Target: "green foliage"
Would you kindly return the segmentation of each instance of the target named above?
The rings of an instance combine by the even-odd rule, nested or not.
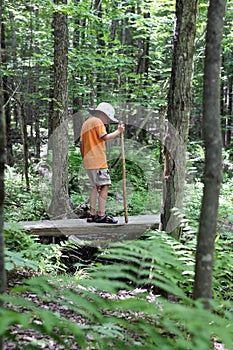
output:
[[[131,140],[127,142],[126,165],[127,189],[127,195],[129,211],[130,215],[153,213],[159,212],[161,201],[161,191],[160,168],[158,158],[157,145],[151,146],[147,146],[139,145]],[[35,172],[31,172],[30,177],[30,183],[31,187],[30,192],[27,191],[26,186],[22,177],[15,168],[7,167],[6,172],[6,190],[5,213],[5,219],[7,222],[41,220],[49,218],[46,211],[49,204],[51,188],[51,182],[46,178],[40,178]],[[89,196],[89,180],[86,172],[83,166],[80,152],[78,146],[70,146],[69,151],[69,194],[72,202],[77,205],[86,200]],[[112,184],[109,191],[108,210],[114,215],[122,215],[122,165],[120,157],[120,148],[114,145],[108,155],[109,163],[109,167],[111,171]]]
[[[36,244],[34,238],[26,234],[24,228],[20,224],[16,223],[11,223],[6,226],[4,232],[4,237],[6,249],[5,250],[5,267],[8,272],[15,269],[25,269],[37,271],[39,270],[39,261],[37,261],[40,254],[39,249],[40,251],[40,245]]]
[[[81,154],[78,146],[73,145],[69,147],[69,156],[68,160],[69,172],[69,193],[73,203],[78,205],[80,203],[85,199],[83,195],[82,196],[83,191],[82,182],[80,181],[80,177],[85,176],[83,167]]]
[[[214,271],[213,276],[214,274],[213,286],[214,296],[217,298],[228,300],[226,299],[232,300],[233,294],[232,288],[233,284],[233,277],[232,273],[233,269],[233,252],[232,248],[233,242],[233,232],[225,232],[224,234],[220,234],[216,237],[215,248],[215,252]]]
[[[4,235],[5,243],[8,249],[18,251],[26,250],[26,249],[30,248],[31,244],[33,244],[34,241],[31,235],[26,234],[24,227],[19,223],[11,223],[6,225],[4,231]]]
[[[221,218],[219,225],[223,232],[217,237],[216,244],[214,272],[214,294],[216,298],[211,311],[204,310],[201,303],[191,301],[194,270],[195,239],[193,232],[197,231],[203,185],[200,180],[203,168],[203,147],[191,145],[192,163],[186,188],[185,205],[185,215],[177,211],[190,236],[185,246],[160,233],[144,241],[132,242],[110,249],[108,257],[112,265],[100,266],[89,272],[89,279],[81,280],[78,270],[74,278],[45,276],[30,280],[27,286],[14,290],[20,292],[32,291],[44,302],[54,301],[88,320],[85,326],[79,325],[57,313],[38,307],[37,303],[30,302],[25,298],[5,297],[6,307],[0,309],[0,335],[14,338],[8,326],[20,324],[25,330],[31,328],[52,337],[69,350],[68,337],[72,334],[78,346],[85,348],[89,346],[98,349],[145,349],[209,350],[211,336],[219,337],[228,348],[232,349],[232,270],[233,266],[232,247],[232,232],[227,231],[232,225],[232,169],[230,152],[224,154],[224,182],[221,190],[219,214]],[[70,105],[77,107],[76,103],[88,106],[96,102],[96,98],[122,103],[132,102],[158,108],[166,106],[167,84],[170,73],[174,19],[174,1],[169,0],[153,3],[136,1],[111,3],[107,0],[101,2],[101,12],[89,1],[80,1],[55,8],[68,14],[70,35],[69,62]],[[39,107],[40,123],[47,128],[50,98],[52,54],[53,45],[51,20],[54,8],[49,1],[40,0],[36,3],[6,0],[3,5],[3,16],[7,51],[12,52],[2,70],[10,82],[13,76],[23,106],[30,120],[38,106],[35,101],[40,100]],[[158,160],[149,147],[135,147],[127,149],[127,194],[130,215],[160,210],[161,196],[160,170]],[[65,271],[65,267],[61,262],[62,246],[38,244],[34,237],[27,236],[19,227],[6,227],[5,237],[6,245],[6,270],[24,268],[53,273]],[[6,168],[6,194],[5,221],[34,220],[46,218],[46,213],[37,178],[31,173],[31,193],[27,192],[25,182],[17,168]],[[207,3],[200,0],[197,28],[196,55],[193,90],[193,106],[191,135],[196,137],[201,133],[198,128],[202,103],[203,45],[206,22]],[[84,199],[87,192],[85,175],[80,168],[81,157],[78,149],[72,146],[69,152],[69,191],[73,202],[77,204]],[[232,41],[232,11],[227,11],[223,50],[223,81],[231,73]],[[148,74],[137,73],[141,48],[148,40],[150,45],[150,64]],[[113,169],[112,195],[117,190],[120,194],[121,176],[120,164]],[[112,197],[109,203],[112,212],[119,212],[123,204]],[[117,29],[112,41],[112,29],[115,24]],[[38,92],[31,92],[30,86],[37,86]],[[16,119],[12,124],[16,133],[18,125]],[[156,291],[156,296],[147,290],[149,286]],[[33,343],[26,348],[41,348]],[[23,307],[25,312],[18,312],[16,307]],[[21,156],[16,160],[22,168]],[[34,143],[30,142],[30,150],[34,150]],[[35,132],[32,119],[31,132]],[[11,111],[16,110],[15,106],[11,105]]]
[[[170,72],[168,61],[171,62],[173,29],[174,21],[174,1],[158,1],[154,4],[144,1],[140,4],[135,1],[113,3],[109,0],[100,2],[102,7],[98,8],[90,1],[72,1],[65,5],[55,5],[48,1],[41,0],[29,5],[24,1],[18,1],[7,0],[3,6],[3,18],[6,29],[6,42],[9,50],[15,50],[15,54],[9,56],[4,66],[4,73],[9,77],[14,76],[17,81],[24,80],[20,90],[26,106],[36,108],[36,98],[40,99],[39,114],[43,116],[43,122],[45,126],[48,115],[49,97],[48,91],[51,84],[51,72],[50,68],[53,62],[53,52],[52,19],[54,10],[64,11],[69,17],[69,32],[70,36],[69,47],[69,102],[76,110],[77,106],[74,101],[80,100],[83,105],[91,105],[98,97],[104,100],[133,101],[149,106],[164,106],[166,102],[167,87],[161,89]],[[138,67],[141,59],[150,59],[150,68],[148,74],[141,73]],[[147,42],[150,46],[150,52],[139,52]],[[31,91],[28,82],[34,83],[38,88],[37,92]],[[14,48],[10,37],[14,34],[18,44]],[[116,26],[115,34],[113,38],[112,26]],[[8,10],[12,15],[10,20]],[[124,35],[121,29],[125,28]],[[30,25],[31,31],[27,31]]]
[[[184,206],[184,210],[183,214],[189,226],[189,231],[197,232],[198,228],[201,206],[203,191],[203,182],[204,160],[205,155],[204,153],[204,149],[200,143],[196,142],[191,142],[188,147],[189,157],[187,164],[187,180],[185,185]],[[218,231],[223,232],[228,231],[229,227],[231,227],[232,217],[232,210],[233,194],[232,192],[233,180],[231,175],[232,171],[232,163],[229,150],[223,150],[223,180],[221,184],[219,201],[218,220]]]
[[[3,12],[4,30],[6,49],[13,54],[7,56],[3,64],[3,74],[11,81],[14,76],[14,81],[19,87],[18,92],[21,96],[21,101],[31,125],[31,135],[35,133],[33,117],[37,112],[40,117],[40,125],[46,128],[52,99],[49,92],[52,87],[53,41],[53,28],[52,23],[53,13],[55,9],[66,13],[69,17],[69,106],[76,110],[81,107],[95,104],[97,100],[101,99],[120,104],[127,102],[158,108],[165,107],[170,74],[173,42],[175,11],[175,2],[171,0],[151,2],[146,1],[114,2],[107,0],[101,2],[101,6],[97,8],[91,1],[71,1],[66,5],[56,5],[47,0],[39,0],[35,3],[30,4],[26,1],[12,0],[3,1]],[[202,78],[203,72],[204,42],[208,4],[204,1],[200,1],[198,8],[194,80],[193,88],[192,135],[200,136],[199,124],[202,101]],[[223,84],[227,85],[227,78],[231,73],[232,41],[232,8],[228,7],[226,14],[226,22],[223,39]],[[12,123],[12,130],[20,137],[16,118]],[[34,153],[35,140],[33,135],[30,139],[30,152]],[[139,71],[147,59],[149,64],[147,72]],[[10,109],[14,110],[14,98],[9,101]],[[15,154],[15,160],[19,165],[22,161]],[[149,52],[144,52],[146,45],[150,48]],[[15,88],[9,85],[9,92]],[[40,129],[43,141],[44,132]]]
[[[233,304],[231,300],[224,301],[220,297],[211,303],[211,311],[205,310],[201,301],[195,302],[187,295],[192,286],[194,262],[192,252],[183,245],[164,234],[157,232],[149,232],[144,240],[124,243],[112,247],[104,254],[111,264],[101,265],[89,272],[89,278],[80,280],[65,276],[53,277],[43,276],[29,279],[25,286],[19,286],[14,289],[15,293],[29,293],[29,297],[25,294],[25,298],[10,296],[0,297],[9,304],[0,310],[1,319],[5,319],[0,325],[0,336],[11,337],[10,325],[19,324],[25,329],[35,329],[42,334],[50,337],[69,350],[70,340],[82,349],[89,347],[97,349],[141,349],[194,350],[198,349],[206,350],[211,348],[211,338],[216,338],[223,342],[227,348],[232,349],[233,331],[231,325],[233,318]],[[38,307],[38,299],[42,305],[56,303],[58,312]],[[37,295],[36,302],[29,300],[30,294]],[[65,310],[73,317],[68,317],[59,310]],[[74,321],[81,316],[84,321],[80,323]],[[24,309],[24,314],[17,311],[19,307]]]
[[[63,254],[62,252],[63,244],[43,244],[39,242],[37,238],[33,236],[26,233],[24,228],[20,224],[16,223],[11,223],[6,226],[4,232],[4,237],[6,249],[5,250],[5,267],[7,271],[15,270],[20,269],[25,269],[43,272],[44,273],[48,273],[57,274],[63,272],[65,272],[66,268],[62,262],[61,258]]]
[[[31,190],[27,191],[26,185],[22,175],[18,173],[17,169],[12,167],[7,166],[5,173],[5,190],[6,194],[5,205],[5,221],[10,222],[35,220],[48,218],[48,215],[46,213],[44,204],[39,183],[38,175],[32,174],[30,176]]]
[[[4,320],[1,324],[0,329],[0,335],[4,334],[6,336],[17,344],[17,339],[16,335],[9,332],[5,332],[10,326],[15,325],[19,325],[25,329],[32,329],[42,334],[49,336],[54,339],[58,343],[64,345],[66,349],[69,349],[64,339],[65,336],[73,335],[80,345],[84,345],[85,343],[82,331],[79,326],[69,320],[61,319],[59,314],[53,313],[43,308],[38,308],[38,306],[32,302],[29,301],[24,298],[6,297],[7,298],[2,297],[6,300],[5,301],[9,302],[13,305],[29,310],[29,312],[25,312],[23,313],[12,310],[5,308],[1,308],[0,311],[1,319]],[[25,348],[32,349],[40,349],[41,347],[37,346],[33,341]],[[55,330],[59,328],[60,334]],[[42,286],[44,281],[41,280]]]
[[[23,252],[17,252],[6,249],[5,250],[5,270],[8,271],[16,270],[20,269],[24,269],[37,271],[39,270],[39,266],[38,262],[28,259],[24,256]]]
[[[158,145],[155,141],[152,145],[141,145],[132,140],[125,140],[125,157],[127,192],[128,211],[130,215],[146,214],[159,212],[161,203],[161,180],[160,178],[161,174],[157,150]],[[119,147],[112,147],[108,152],[108,162],[111,174],[112,184],[109,191],[113,198],[114,193],[118,193],[121,197],[123,196],[122,187],[122,171],[121,152]],[[118,202],[112,198],[108,204],[111,211],[114,215],[118,214],[123,205],[118,199]]]
[[[128,211],[130,215],[154,213],[158,213],[160,209],[161,199],[161,191],[160,168],[157,149],[157,144],[143,146],[138,144],[132,140],[126,140],[126,169],[127,191]],[[78,146],[71,146],[69,150],[69,192],[73,203],[78,204],[89,197],[89,180],[86,172],[83,166],[80,152]],[[122,216],[122,199],[123,195],[122,184],[122,170],[121,151],[119,146],[111,146],[107,151],[108,164],[111,174],[112,183],[109,190],[109,195],[107,204],[108,210],[114,215]]]
[[[222,183],[221,190],[220,190],[219,209],[219,216],[221,219],[225,218],[227,219],[231,217],[232,213],[233,193],[231,190],[231,189],[233,185],[233,179],[231,178],[232,179],[227,179],[227,181]]]

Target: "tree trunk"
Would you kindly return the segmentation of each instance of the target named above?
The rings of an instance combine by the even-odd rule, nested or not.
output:
[[[225,144],[229,147],[231,144],[232,126],[232,117],[233,105],[233,101],[232,97],[233,91],[232,87],[233,83],[233,79],[231,75],[233,73],[229,72],[228,84],[227,95],[228,93],[227,111],[227,121],[226,140]]]
[[[79,16],[76,17],[74,21],[74,25],[73,44],[74,48],[77,53],[81,50],[85,42],[85,37],[88,26],[87,20],[84,17],[84,19]],[[73,87],[73,91],[72,106],[73,104],[72,110],[73,114],[74,114],[80,110],[85,103],[84,101],[86,96],[80,96],[76,88],[74,88],[76,85],[77,77],[80,81],[80,85],[81,84],[85,85],[85,81],[84,76],[85,76],[85,72],[79,73],[78,77],[76,76],[77,72],[72,73],[71,71],[72,76],[73,84],[72,82]],[[80,7],[80,0],[75,0],[74,4],[78,7],[79,5]]]
[[[40,158],[40,144],[41,146],[40,137],[40,120],[39,111],[39,107],[38,98],[35,103],[35,136],[35,156],[38,162]]]
[[[143,38],[139,38],[138,41],[138,60],[136,69],[136,73],[139,74],[143,75],[144,77],[148,77],[149,69],[149,54],[150,42],[150,38],[149,34],[146,34],[146,37],[142,39]],[[150,13],[148,12],[143,14],[144,19],[150,18]],[[141,14],[141,10],[139,4],[138,7],[138,11],[137,9],[138,14]],[[145,33],[143,33],[144,35],[145,37]]]
[[[214,244],[216,232],[219,194],[222,175],[222,140],[220,120],[220,64],[221,46],[223,27],[223,21],[225,10],[226,0],[210,0],[207,28],[204,73],[203,111],[203,127],[205,148],[204,186],[200,220],[196,257],[194,292],[194,298],[212,298],[212,274],[213,266]],[[205,303],[206,307],[208,307],[208,303]]]
[[[97,56],[101,57],[105,49],[105,41],[103,40],[104,32],[103,34],[102,21],[102,11],[103,13],[102,6],[102,0],[95,0],[94,3],[95,12],[98,19],[97,23],[96,24],[96,29],[97,49]],[[96,95],[97,99],[102,97],[103,91],[103,83],[104,79],[103,77],[103,73],[101,70],[97,70],[96,73]]]
[[[55,91],[54,84],[54,70],[52,66],[49,70],[49,87],[48,92],[49,98],[48,117],[48,134],[49,140],[53,132],[53,122],[54,112],[53,114],[54,108],[54,89]],[[50,145],[49,143],[49,147],[50,149]]]
[[[179,239],[180,233],[179,225],[180,221],[178,216],[172,211],[178,208],[178,211],[182,209],[185,178],[186,152],[188,133],[191,102],[191,93],[193,68],[194,45],[196,33],[197,0],[176,0],[176,27],[174,41],[174,48],[171,78],[168,99],[168,105],[167,114],[168,124],[164,144],[164,155],[165,159],[164,172],[163,199],[161,217],[160,229],[166,231],[174,237]]]
[[[18,106],[18,115],[21,122],[21,136],[23,144],[23,150],[24,168],[24,172],[25,182],[26,180],[27,191],[30,191],[29,171],[29,148],[28,144],[27,125],[27,119],[26,115],[24,111],[24,107],[22,103],[20,103],[22,102],[17,100]]]
[[[8,84],[10,83],[8,77],[4,74],[2,78],[3,88],[3,99],[5,116],[6,124],[6,163],[11,166],[13,166],[13,154],[11,134],[11,118],[10,101],[9,103],[10,96]],[[1,58],[2,66],[7,69],[7,60],[5,34],[5,28],[4,24],[2,24],[1,31],[1,40],[2,56]]]
[[[53,154],[52,190],[52,198],[49,210],[50,215],[54,218],[66,217],[71,210],[68,192],[68,36],[67,13],[58,11],[60,12],[54,12],[53,22],[54,32],[54,98],[52,120],[52,134],[49,141]],[[60,0],[55,0],[56,5],[60,3],[66,5],[68,0],[58,1]]]
[[[118,24],[119,20],[115,18],[111,20],[110,38],[109,46],[110,48],[113,47],[113,42],[115,41],[116,37]],[[114,12],[117,11],[118,6],[118,2],[115,0],[114,0],[112,4],[112,9],[113,7]]]
[[[5,293],[6,287],[6,278],[4,262],[4,250],[3,227],[4,219],[3,216],[4,193],[4,178],[5,156],[5,121],[3,107],[2,82],[2,78],[0,75],[0,294]],[[0,36],[1,38],[2,18],[2,0],[0,0]],[[4,349],[3,348],[3,337],[0,337],[0,350]],[[1,49],[0,52],[0,66],[2,62],[1,55]],[[2,302],[0,300],[0,307],[2,306]]]
[[[9,100],[10,99],[10,95],[8,92],[8,87],[7,87],[9,82],[8,78],[5,76],[3,76],[3,88],[4,92],[3,95],[4,105],[5,107],[4,108],[6,124],[6,163],[10,166],[14,166],[13,150],[12,137],[11,118],[11,112]]]
[[[40,100],[36,97],[34,114],[35,118],[35,156],[37,160],[38,162],[40,158],[41,149],[40,130]],[[35,74],[36,82],[40,82],[40,67],[38,63],[36,63],[35,68]],[[35,10],[36,20],[36,30],[39,30],[39,10]],[[37,97],[39,94],[39,84],[36,83],[34,87],[34,93]],[[39,50],[39,46],[37,38],[35,41],[35,51],[38,55],[40,53]]]
[[[220,97],[221,95],[220,102],[220,114],[222,118],[221,119],[221,126],[222,134],[223,146],[225,146],[226,134],[226,113],[227,113],[225,109],[226,104],[225,97],[225,86],[224,81],[222,81],[220,86]],[[223,56],[222,63],[224,66],[224,58]]]

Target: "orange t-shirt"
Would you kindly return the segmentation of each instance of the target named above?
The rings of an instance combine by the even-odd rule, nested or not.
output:
[[[105,142],[102,138],[107,134],[106,129],[102,121],[99,118],[93,117],[88,118],[83,124],[81,132],[80,141],[83,142],[84,155],[83,159],[84,163],[84,167],[87,169],[92,169],[107,168],[107,163],[105,149]]]

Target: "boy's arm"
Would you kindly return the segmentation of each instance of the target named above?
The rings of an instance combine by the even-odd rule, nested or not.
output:
[[[84,143],[81,139],[80,144],[80,150],[82,158],[84,157]]]
[[[120,123],[118,126],[118,127],[114,132],[107,134],[102,138],[104,141],[108,141],[114,139],[122,133],[123,133],[125,128],[124,124]]]

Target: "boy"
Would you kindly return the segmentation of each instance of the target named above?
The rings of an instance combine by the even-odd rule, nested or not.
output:
[[[80,149],[84,164],[84,166],[87,171],[92,187],[90,195],[90,212],[86,222],[105,223],[116,224],[117,220],[105,213],[108,190],[111,181],[106,158],[105,142],[113,139],[120,135],[125,129],[124,124],[118,124],[118,128],[113,132],[108,134],[106,131],[105,124],[112,123],[118,123],[118,120],[114,117],[115,111],[112,105],[108,103],[102,102],[94,110],[90,110],[92,116],[83,123],[80,139]],[[98,197],[98,216],[96,210],[96,203]]]

